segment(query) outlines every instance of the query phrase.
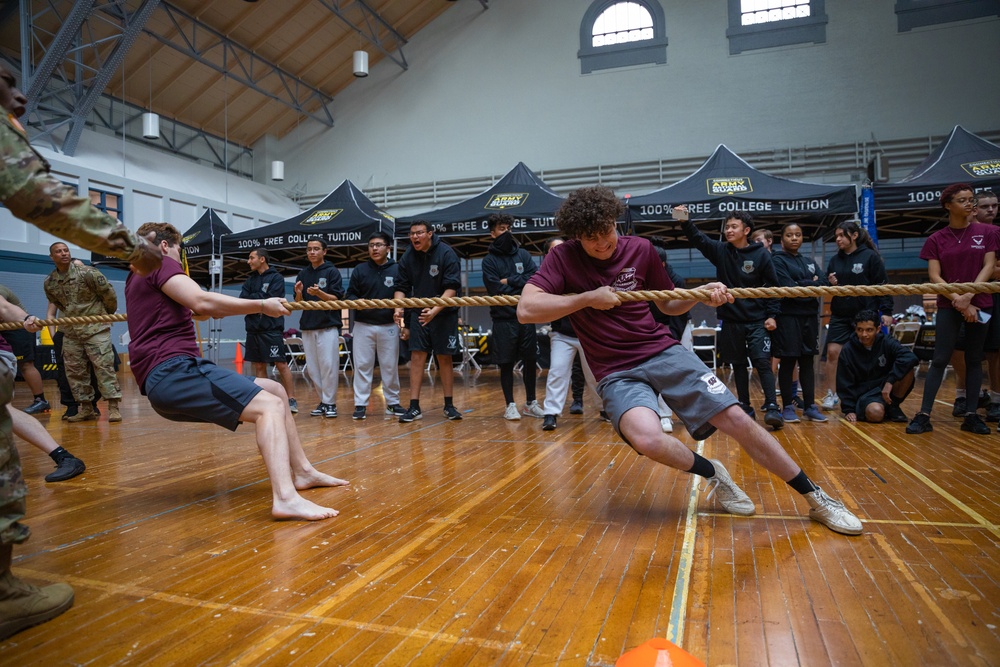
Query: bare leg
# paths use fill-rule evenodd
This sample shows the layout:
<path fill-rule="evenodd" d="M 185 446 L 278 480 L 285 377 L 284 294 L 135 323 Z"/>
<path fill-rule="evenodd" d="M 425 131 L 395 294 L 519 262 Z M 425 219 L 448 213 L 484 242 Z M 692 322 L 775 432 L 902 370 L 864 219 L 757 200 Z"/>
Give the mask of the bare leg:
<path fill-rule="evenodd" d="M 411 401 L 420 399 L 422 380 L 428 352 L 424 351 L 415 351 L 411 350 L 411 355 L 409 369 L 410 397 Z"/>
<path fill-rule="evenodd" d="M 289 399 L 294 398 L 294 380 L 286 362 L 276 362 L 275 364 L 279 377 L 280 381 Z"/>
<path fill-rule="evenodd" d="M 33 396 L 41 395 L 44 391 L 43 381 L 39 372 L 33 362 L 19 362 L 18 367 Z"/>
<path fill-rule="evenodd" d="M 452 396 L 454 380 L 453 369 L 453 360 L 451 355 L 436 355 L 439 370 L 442 383 L 442 388 L 444 396 Z"/>
<path fill-rule="evenodd" d="M 840 352 L 843 346 L 835 343 L 827 343 L 827 359 L 824 370 L 824 387 L 836 393 L 836 378 L 837 364 Z"/>
<path fill-rule="evenodd" d="M 12 429 L 15 435 L 48 454 L 60 447 L 40 422 L 22 411 L 9 406 L 8 407 L 12 422 Z"/>
<path fill-rule="evenodd" d="M 802 470 L 784 450 L 777 440 L 739 407 L 734 405 L 727 408 L 713 417 L 709 422 L 722 432 L 734 438 L 740 445 L 757 463 L 787 482 L 794 479 Z"/>
<path fill-rule="evenodd" d="M 878 403 L 871 403 L 866 406 L 865 413 L 866 420 L 870 423 L 880 423 L 884 420 L 885 414 L 885 410 L 884 406 Z"/>
<path fill-rule="evenodd" d="M 662 431 L 658 413 L 645 407 L 635 407 L 625 412 L 620 419 L 619 426 L 621 432 L 636 451 L 656 462 L 684 471 L 690 470 L 694 464 L 694 453 L 676 438 Z"/>
<path fill-rule="evenodd" d="M 285 392 L 277 383 L 266 379 L 257 379 L 257 384 L 266 389 L 254 397 L 241 416 L 241 420 L 255 424 L 257 444 L 267 469 L 272 488 L 272 516 L 278 519 L 294 519 L 317 520 L 334 517 L 339 513 L 335 510 L 318 505 L 300 496 L 296 484 L 303 481 L 301 475 L 317 475 L 315 479 L 326 478 L 327 483 L 307 484 L 307 486 L 333 486 L 347 483 L 332 477 L 324 476 L 312 469 L 303 452 L 293 425 L 290 431 L 287 425 L 291 417 Z M 288 435 L 294 433 L 294 451 Z M 296 470 L 293 480 L 293 464 Z"/>

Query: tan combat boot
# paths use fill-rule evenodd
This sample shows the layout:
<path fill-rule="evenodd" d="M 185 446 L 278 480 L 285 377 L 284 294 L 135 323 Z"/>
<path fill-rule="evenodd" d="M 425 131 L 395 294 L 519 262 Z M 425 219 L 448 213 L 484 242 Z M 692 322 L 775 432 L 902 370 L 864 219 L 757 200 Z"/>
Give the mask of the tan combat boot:
<path fill-rule="evenodd" d="M 97 416 L 90 402 L 89 401 L 80 404 L 77 414 L 68 418 L 67 421 L 73 423 L 91 420 L 96 420 Z"/>
<path fill-rule="evenodd" d="M 119 399 L 108 399 L 108 406 L 109 407 L 108 414 L 108 422 L 122 422 L 122 417 L 119 408 Z"/>
<path fill-rule="evenodd" d="M 40 589 L 15 577 L 9 569 L 12 545 L 1 545 L 0 550 L 0 561 L 7 564 L 0 575 L 0 640 L 4 640 L 22 630 L 47 621 L 68 610 L 74 602 L 74 591 L 68 584 L 58 583 Z"/>

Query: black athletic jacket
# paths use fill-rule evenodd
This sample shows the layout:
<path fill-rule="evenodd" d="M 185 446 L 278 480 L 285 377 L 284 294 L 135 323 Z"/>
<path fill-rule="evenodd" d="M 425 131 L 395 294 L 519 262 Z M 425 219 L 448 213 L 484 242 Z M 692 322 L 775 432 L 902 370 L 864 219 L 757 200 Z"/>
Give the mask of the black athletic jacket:
<path fill-rule="evenodd" d="M 881 388 L 886 382 L 895 383 L 903 377 L 920 362 L 912 351 L 902 345 L 894 338 L 878 333 L 870 350 L 866 349 L 859 340 L 856 334 L 852 334 L 841 350 L 837 367 L 836 386 L 844 414 L 857 413 L 857 402 L 864 395 L 876 388 Z"/>
<path fill-rule="evenodd" d="M 827 281 L 821 270 L 821 265 L 813 258 L 799 254 L 793 255 L 781 249 L 776 249 L 772 254 L 772 258 L 779 285 L 785 287 L 808 286 L 827 286 Z M 780 311 L 781 315 L 818 315 L 820 307 L 820 301 L 818 297 L 804 297 L 779 299 Z M 814 276 L 820 278 L 814 281 Z"/>
<path fill-rule="evenodd" d="M 278 271 L 269 267 L 264 273 L 260 274 L 255 271 L 244 281 L 239 298 L 257 300 L 275 297 L 285 298 L 286 294 L 285 282 L 283 277 Z M 259 313 L 245 315 L 245 326 L 247 333 L 281 332 L 284 328 L 284 317 L 272 317 Z"/>
<path fill-rule="evenodd" d="M 306 290 L 313 285 L 319 285 L 320 289 L 329 294 L 335 295 L 338 299 L 342 299 L 344 294 L 342 274 L 330 261 L 325 261 L 316 270 L 310 264 L 298 274 L 297 280 L 303 283 L 302 296 L 302 301 L 320 301 L 318 297 L 308 294 Z M 300 329 L 304 331 L 332 328 L 340 329 L 343 325 L 340 311 L 328 310 L 303 310 L 300 321 Z"/>
<path fill-rule="evenodd" d="M 887 283 L 887 276 L 883 260 L 877 252 L 865 245 L 858 247 L 850 256 L 841 250 L 829 261 L 826 274 L 836 273 L 837 285 L 878 285 Z M 832 315 L 851 318 L 862 310 L 870 309 L 885 315 L 891 315 L 893 311 L 893 297 L 888 295 L 868 297 L 832 297 L 830 308 Z"/>
<path fill-rule="evenodd" d="M 529 278 L 538 270 L 532 256 L 524 249 L 519 247 L 517 242 L 508 231 L 492 241 L 488 248 L 488 254 L 482 261 L 482 272 L 485 287 L 489 295 L 520 295 Z M 517 320 L 516 306 L 490 306 L 490 315 L 493 320 Z M 500 282 L 503 278 L 507 278 L 507 285 Z"/>
<path fill-rule="evenodd" d="M 346 294 L 347 300 L 364 299 L 393 299 L 396 288 L 399 266 L 392 258 L 387 258 L 385 262 L 380 266 L 370 259 L 354 268 L 351 274 Z M 381 325 L 393 323 L 393 308 L 383 309 L 359 309 L 355 311 L 354 317 L 356 322 Z"/>
<path fill-rule="evenodd" d="M 757 242 L 740 249 L 725 241 L 712 240 L 699 230 L 693 222 L 689 220 L 683 223 L 682 227 L 689 240 L 717 268 L 717 279 L 728 287 L 768 287 L 777 286 L 778 282 L 770 252 Z M 762 322 L 768 318 L 776 318 L 780 311 L 780 304 L 778 299 L 738 299 L 732 304 L 725 304 L 717 308 L 718 317 L 724 321 L 747 323 Z"/>
<path fill-rule="evenodd" d="M 439 297 L 447 289 L 455 289 L 457 294 L 461 292 L 461 266 L 457 255 L 453 249 L 434 235 L 430 249 L 426 252 L 415 251 L 412 246 L 405 251 L 398 264 L 399 268 L 396 287 L 396 291 L 401 291 L 406 297 L 426 298 Z M 442 312 L 454 311 L 455 308 L 444 308 Z"/>

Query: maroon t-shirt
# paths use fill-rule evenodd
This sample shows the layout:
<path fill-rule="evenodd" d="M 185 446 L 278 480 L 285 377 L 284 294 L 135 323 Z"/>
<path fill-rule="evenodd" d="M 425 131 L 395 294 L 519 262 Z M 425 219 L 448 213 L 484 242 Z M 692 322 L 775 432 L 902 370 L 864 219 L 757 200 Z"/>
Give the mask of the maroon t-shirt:
<path fill-rule="evenodd" d="M 647 239 L 622 235 L 612 256 L 607 260 L 597 260 L 588 256 L 579 241 L 572 240 L 554 247 L 533 277 L 527 282 L 550 294 L 583 293 L 606 285 L 620 291 L 656 290 L 675 288 L 653 246 Z M 671 337 L 669 328 L 653 320 L 648 302 L 626 302 L 607 311 L 585 308 L 569 315 L 571 323 L 578 336 L 591 369 L 598 380 L 612 373 L 631 368 L 679 342 Z"/>
<path fill-rule="evenodd" d="M 130 367 L 144 395 L 146 378 L 153 368 L 164 361 L 179 356 L 201 357 L 196 338 L 191 311 L 162 292 L 161 288 L 169 279 L 185 271 L 174 259 L 164 256 L 161 268 L 144 277 L 131 272 L 126 280 L 125 293 L 128 317 Z"/>
<path fill-rule="evenodd" d="M 973 223 L 961 231 L 946 227 L 934 233 L 926 240 L 920 253 L 920 258 L 926 260 L 936 259 L 940 262 L 941 276 L 949 283 L 974 282 L 982 269 L 985 253 L 1000 251 L 1000 238 L 996 227 L 980 223 Z M 971 303 L 976 307 L 989 311 L 993 309 L 992 294 L 982 293 L 974 296 Z M 953 308 L 951 301 L 945 296 L 937 295 L 937 308 Z"/>

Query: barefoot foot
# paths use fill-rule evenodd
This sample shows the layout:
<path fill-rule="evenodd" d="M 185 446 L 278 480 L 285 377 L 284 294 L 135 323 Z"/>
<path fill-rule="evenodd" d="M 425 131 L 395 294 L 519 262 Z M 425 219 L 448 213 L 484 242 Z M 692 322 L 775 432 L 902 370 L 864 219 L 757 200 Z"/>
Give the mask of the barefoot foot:
<path fill-rule="evenodd" d="M 297 495 L 286 501 L 273 500 L 272 509 L 272 516 L 278 520 L 299 519 L 313 521 L 335 517 L 340 513 L 336 510 L 320 506 Z"/>
<path fill-rule="evenodd" d="M 301 490 L 318 487 L 325 487 L 344 486 L 349 485 L 349 481 L 341 479 L 322 473 L 315 469 L 310 470 L 297 473 L 294 473 L 293 478 L 294 485 L 296 489 Z"/>

